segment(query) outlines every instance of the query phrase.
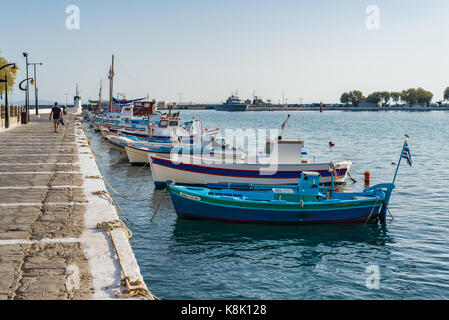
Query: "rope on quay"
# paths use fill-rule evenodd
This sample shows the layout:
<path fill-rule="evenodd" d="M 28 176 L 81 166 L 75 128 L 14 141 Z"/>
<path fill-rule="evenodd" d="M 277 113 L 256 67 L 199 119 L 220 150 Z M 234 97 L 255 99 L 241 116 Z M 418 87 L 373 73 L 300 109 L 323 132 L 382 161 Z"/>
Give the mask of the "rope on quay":
<path fill-rule="evenodd" d="M 92 194 L 102 196 L 109 201 L 110 204 L 114 205 L 115 208 L 121 213 L 120 216 L 124 217 L 126 220 L 132 224 L 134 224 L 126 215 L 123 210 L 118 203 L 114 197 L 105 190 L 100 190 L 98 191 L 93 191 Z"/>
<path fill-rule="evenodd" d="M 125 271 L 125 269 L 122 263 L 112 232 L 115 229 L 122 229 L 129 240 L 132 237 L 132 233 L 130 229 L 126 227 L 122 221 L 118 220 L 115 220 L 98 223 L 96 225 L 98 229 L 102 229 L 107 231 L 111 239 L 113 246 L 115 252 L 120 266 L 123 277 L 119 284 L 127 289 L 123 292 L 118 289 L 114 289 L 114 293 L 118 298 L 132 297 L 136 297 L 140 296 L 146 299 L 151 300 L 161 300 L 161 299 L 152 294 L 150 291 L 142 286 L 142 281 L 138 280 L 132 281 Z"/>
<path fill-rule="evenodd" d="M 92 179 L 99 179 L 102 177 L 99 175 L 94 175 L 92 176 L 85 176 L 85 178 Z"/>

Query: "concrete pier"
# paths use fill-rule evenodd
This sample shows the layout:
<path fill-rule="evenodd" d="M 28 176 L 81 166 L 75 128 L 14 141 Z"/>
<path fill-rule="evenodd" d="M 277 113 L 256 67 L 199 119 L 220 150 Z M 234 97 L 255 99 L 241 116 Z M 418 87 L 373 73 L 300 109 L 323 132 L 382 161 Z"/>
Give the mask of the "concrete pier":
<path fill-rule="evenodd" d="M 42 115 L 41 118 L 32 118 L 31 122 L 0 133 L 0 299 L 115 299 L 117 292 L 126 293 L 126 289 L 119 284 L 125 273 L 133 283 L 138 283 L 138 292 L 147 290 L 125 232 L 121 229 L 115 229 L 109 232 L 97 228 L 97 224 L 108 221 L 118 220 L 117 212 L 108 195 L 83 131 L 80 125 L 75 119 L 75 115 L 65 116 L 66 126 L 60 126 L 60 133 L 54 133 L 52 123 L 48 119 L 48 115 Z M 117 259 L 117 251 L 121 259 L 121 266 Z"/>

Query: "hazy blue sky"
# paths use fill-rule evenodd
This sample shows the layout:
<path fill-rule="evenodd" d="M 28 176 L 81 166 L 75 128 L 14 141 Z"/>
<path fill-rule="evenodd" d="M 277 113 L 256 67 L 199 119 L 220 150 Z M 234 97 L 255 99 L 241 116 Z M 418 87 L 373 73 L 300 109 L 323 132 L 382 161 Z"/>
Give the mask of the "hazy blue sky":
<path fill-rule="evenodd" d="M 379 90 L 399 90 L 420 86 L 433 92 L 435 101 L 441 99 L 444 88 L 449 86 L 449 0 L 414 1 L 382 0 L 248 1 L 170 1 L 132 0 L 124 1 L 2 0 L 2 10 L 0 48 L 2 55 L 9 60 L 20 64 L 21 70 L 17 79 L 24 79 L 24 64 L 23 51 L 29 51 L 30 62 L 44 62 L 43 66 L 38 68 L 38 81 L 41 98 L 65 102 L 65 92 L 72 99 L 77 81 L 84 100 L 97 98 L 100 79 L 106 80 L 112 53 L 117 57 L 115 91 L 124 92 L 128 98 L 149 95 L 157 100 L 178 101 L 180 91 L 183 101 L 206 102 L 223 101 L 237 88 L 241 98 L 250 98 L 253 90 L 259 95 L 277 102 L 281 99 L 283 88 L 289 103 L 295 103 L 304 98 L 303 102 L 337 102 L 343 91 L 359 89 L 365 94 Z M 80 30 L 66 29 L 66 7 L 73 4 L 80 8 Z M 377 5 L 380 10 L 380 30 L 370 30 L 366 27 L 367 5 Z M 15 89 L 12 100 L 23 100 L 23 93 Z M 105 96 L 109 90 L 106 82 L 104 89 Z"/>

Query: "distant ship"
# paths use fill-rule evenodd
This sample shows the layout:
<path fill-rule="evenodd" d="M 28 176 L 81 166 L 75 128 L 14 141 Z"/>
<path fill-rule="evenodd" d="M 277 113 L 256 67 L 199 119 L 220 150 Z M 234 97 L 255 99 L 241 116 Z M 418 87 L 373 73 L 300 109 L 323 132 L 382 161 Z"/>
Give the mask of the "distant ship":
<path fill-rule="evenodd" d="M 220 105 L 215 105 L 215 109 L 218 111 L 246 111 L 248 106 L 248 103 L 244 102 L 242 102 L 238 96 L 233 94 L 226 100 L 226 102 Z"/>
<path fill-rule="evenodd" d="M 268 107 L 272 106 L 271 101 L 269 100 L 266 101 L 268 102 L 262 101 L 264 100 L 259 97 L 254 95 L 252 102 L 249 103 L 248 107 Z"/>

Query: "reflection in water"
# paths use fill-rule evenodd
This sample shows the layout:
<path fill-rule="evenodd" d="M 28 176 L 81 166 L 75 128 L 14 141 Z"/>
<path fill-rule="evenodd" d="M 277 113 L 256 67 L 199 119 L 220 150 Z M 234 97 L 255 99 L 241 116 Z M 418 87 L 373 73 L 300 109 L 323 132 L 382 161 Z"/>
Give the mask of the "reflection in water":
<path fill-rule="evenodd" d="M 328 224 L 316 225 L 264 225 L 232 223 L 204 220 L 189 220 L 178 218 L 174 228 L 174 241 L 181 243 L 199 244 L 210 242 L 235 242 L 253 242 L 261 240 L 288 241 L 289 245 L 315 246 L 322 245 L 337 246 L 342 243 L 359 243 L 363 242 L 372 245 L 385 245 L 386 242 L 392 242 L 388 234 L 387 226 L 374 224 L 340 224 L 332 225 Z"/>

